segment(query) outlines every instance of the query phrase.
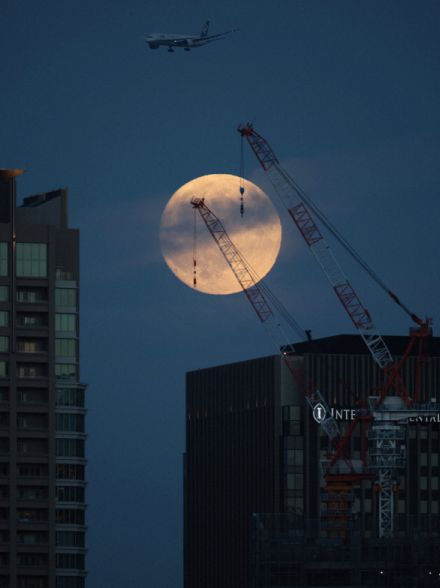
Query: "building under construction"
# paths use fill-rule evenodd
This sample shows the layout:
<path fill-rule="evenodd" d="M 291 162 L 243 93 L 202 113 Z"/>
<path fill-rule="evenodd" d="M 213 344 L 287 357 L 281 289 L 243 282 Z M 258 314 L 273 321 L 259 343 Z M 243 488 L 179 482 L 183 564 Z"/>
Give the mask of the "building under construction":
<path fill-rule="evenodd" d="M 421 363 L 419 350 L 412 350 L 402 369 L 402 378 L 409 390 L 420 387 L 419 407 L 429 403 L 429 411 L 407 420 L 399 448 L 402 458 L 402 466 L 392 488 L 392 536 L 381 537 L 378 523 L 381 488 L 373 469 L 354 483 L 341 469 L 336 479 L 344 491 L 323 482 L 322 467 L 331 452 L 331 443 L 304 399 L 304 394 L 279 355 L 191 372 L 187 376 L 185 480 L 185 588 L 304 586 L 427 586 L 440 584 L 439 462 L 440 446 L 440 338 L 429 337 Z M 305 389 L 312 387 L 320 390 L 342 432 L 350 430 L 369 398 L 383 390 L 385 375 L 358 336 L 344 335 L 295 344 L 293 360 L 303 375 Z M 360 420 L 346 440 L 347 466 L 363 458 L 367 436 L 372 437 L 371 422 Z M 407 337 L 384 337 L 395 361 L 407 350 Z"/>

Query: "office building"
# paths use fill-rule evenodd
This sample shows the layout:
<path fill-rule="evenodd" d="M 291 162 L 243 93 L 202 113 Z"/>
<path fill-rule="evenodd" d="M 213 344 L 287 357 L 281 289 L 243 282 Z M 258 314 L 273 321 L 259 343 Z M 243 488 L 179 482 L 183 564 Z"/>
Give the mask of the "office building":
<path fill-rule="evenodd" d="M 83 588 L 85 584 L 85 415 L 84 400 L 85 386 L 80 383 L 79 358 L 79 231 L 68 227 L 67 212 L 67 189 L 61 189 L 25 198 L 21 206 L 16 205 L 15 183 L 17 172 L 3 169 L 0 173 L 0 587 L 7 588 Z"/>
<path fill-rule="evenodd" d="M 351 555 L 339 548 L 335 551 L 297 550 L 307 542 L 316 548 L 322 528 L 321 464 L 328 456 L 329 441 L 314 418 L 302 392 L 280 356 L 271 356 L 187 373 L 186 422 L 186 450 L 184 458 L 184 534 L 185 588 L 236 588 L 282 586 L 368 585 L 372 582 L 379 586 L 385 570 L 375 568 L 373 553 L 394 553 L 386 560 L 390 566 L 397 553 L 405 554 L 404 545 L 421 545 L 429 539 L 434 548 L 423 550 L 424 563 L 418 562 L 413 574 L 419 574 L 440 556 L 439 493 L 440 422 L 415 421 L 406 426 L 407 461 L 395 494 L 396 542 L 386 548 L 376 542 L 378 511 L 374 480 L 368 478 L 353 488 L 351 509 L 354 514 L 351 524 L 354 531 Z M 343 335 L 296 344 L 292 361 L 303 376 L 302 390 L 319 389 L 332 409 L 342 430 L 347 429 L 355 411 L 380 390 L 385 378 L 358 336 Z M 406 362 L 403 375 L 409 389 L 420 376 L 425 401 L 440 397 L 440 338 L 430 338 L 427 356 L 417 377 L 416 352 Z M 404 354 L 407 337 L 384 337 L 395 358 Z M 350 457 L 360 459 L 362 438 L 358 426 L 350 441 Z M 408 571 L 396 564 L 394 578 L 408 576 Z M 358 568 L 363 553 L 369 562 L 362 576 Z M 338 547 L 338 540 L 326 537 L 327 546 Z"/>

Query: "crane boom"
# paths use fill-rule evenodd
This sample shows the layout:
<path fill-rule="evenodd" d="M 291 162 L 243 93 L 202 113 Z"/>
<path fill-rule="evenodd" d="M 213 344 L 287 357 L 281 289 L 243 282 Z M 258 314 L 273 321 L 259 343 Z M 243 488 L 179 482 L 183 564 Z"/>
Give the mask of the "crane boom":
<path fill-rule="evenodd" d="M 384 368 L 394 361 L 387 346 L 375 326 L 369 311 L 365 308 L 355 290 L 347 278 L 305 204 L 302 191 L 281 166 L 275 154 L 267 141 L 253 129 L 252 125 L 248 124 L 239 127 L 239 131 L 248 141 L 258 160 L 265 171 L 274 187 L 286 206 L 291 217 L 327 278 L 344 308 L 363 339 L 373 358 L 380 367 Z"/>
<path fill-rule="evenodd" d="M 193 197 L 190 204 L 199 212 L 206 226 L 251 304 L 259 319 L 267 328 L 272 338 L 276 341 L 279 336 L 279 325 L 270 305 L 258 283 L 256 276 L 230 238 L 220 219 L 209 209 L 202 198 Z M 302 378 L 289 360 L 289 352 L 294 353 L 293 347 L 289 343 L 282 346 L 282 358 L 298 386 L 302 390 L 307 401 L 313 411 L 318 410 L 321 406 L 326 417 L 319 423 L 330 439 L 330 441 L 341 435 L 338 426 L 324 398 L 318 390 L 303 390 Z"/>

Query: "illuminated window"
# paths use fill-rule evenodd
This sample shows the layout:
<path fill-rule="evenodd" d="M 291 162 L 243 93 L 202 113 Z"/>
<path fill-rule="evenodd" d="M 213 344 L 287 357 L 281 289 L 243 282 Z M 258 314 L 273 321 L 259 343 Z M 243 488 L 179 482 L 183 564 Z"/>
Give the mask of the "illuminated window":
<path fill-rule="evenodd" d="M 8 243 L 4 242 L 0 242 L 0 276 L 8 276 Z"/>
<path fill-rule="evenodd" d="M 18 277 L 47 277 L 47 244 L 35 243 L 17 243 L 16 253 L 17 255 L 17 267 L 16 271 Z"/>
<path fill-rule="evenodd" d="M 7 286 L 0 286 L 0 302 L 7 302 L 9 299 L 9 287 Z"/>

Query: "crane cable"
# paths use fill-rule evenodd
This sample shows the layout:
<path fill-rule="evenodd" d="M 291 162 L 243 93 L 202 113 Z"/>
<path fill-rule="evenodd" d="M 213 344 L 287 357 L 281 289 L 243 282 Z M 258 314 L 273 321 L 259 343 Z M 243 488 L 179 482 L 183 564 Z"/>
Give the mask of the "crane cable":
<path fill-rule="evenodd" d="M 393 301 L 403 309 L 405 313 L 409 315 L 414 322 L 421 325 L 424 321 L 408 308 L 386 284 L 364 259 L 360 255 L 335 226 L 331 222 L 328 218 L 319 208 L 316 204 L 293 178 L 284 170 L 282 170 L 286 177 L 301 199 L 305 202 L 335 238 L 353 258 L 380 287 L 390 296 Z"/>
<path fill-rule="evenodd" d="M 243 136 L 241 136 L 240 151 L 240 160 L 239 181 L 240 203 L 240 214 L 242 218 L 244 214 L 244 190 L 245 192 L 244 183 L 244 155 Z"/>
<path fill-rule="evenodd" d="M 196 215 L 197 211 L 194 207 L 193 235 L 193 287 L 196 288 L 197 286 L 197 213 Z"/>

